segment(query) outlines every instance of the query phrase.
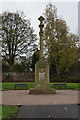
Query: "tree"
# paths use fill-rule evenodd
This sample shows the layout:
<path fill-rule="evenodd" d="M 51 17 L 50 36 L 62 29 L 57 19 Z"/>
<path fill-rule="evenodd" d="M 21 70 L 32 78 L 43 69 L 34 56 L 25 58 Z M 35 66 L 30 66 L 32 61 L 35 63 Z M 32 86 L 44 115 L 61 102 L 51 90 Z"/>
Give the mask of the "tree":
<path fill-rule="evenodd" d="M 59 19 L 57 15 L 57 11 L 56 7 L 51 4 L 48 4 L 45 10 L 44 14 L 45 20 L 44 37 L 45 45 L 46 49 L 45 53 L 48 55 L 48 58 L 50 62 L 50 69 L 54 71 L 56 70 L 56 71 L 58 75 L 58 77 L 60 77 L 60 73 L 65 72 L 69 72 L 69 71 L 71 67 L 75 62 L 77 59 L 77 48 L 76 44 L 78 39 L 77 35 L 76 35 L 69 33 L 69 30 L 65 20 Z"/>
<path fill-rule="evenodd" d="M 35 65 L 39 59 L 39 55 L 40 51 L 37 49 L 34 53 L 32 57 L 32 67 L 33 73 L 35 70 Z"/>
<path fill-rule="evenodd" d="M 9 72 L 9 65 L 6 63 L 8 62 L 2 61 L 2 72 L 4 73 L 5 72 Z"/>
<path fill-rule="evenodd" d="M 32 51 L 34 51 L 36 46 L 35 42 L 37 39 L 36 35 L 34 34 L 34 30 L 31 26 L 30 21 L 31 20 L 25 19 L 24 13 L 23 12 L 19 13 L 18 12 L 14 13 L 9 12 L 6 12 L 2 13 L 2 29 L 1 31 L 2 35 L 1 33 L 2 37 L 2 56 L 5 61 L 7 61 L 8 65 L 9 63 L 10 69 L 12 72 L 12 68 L 14 64 L 15 60 L 19 60 L 19 58 L 25 54 L 28 58 L 31 54 L 32 56 Z"/>

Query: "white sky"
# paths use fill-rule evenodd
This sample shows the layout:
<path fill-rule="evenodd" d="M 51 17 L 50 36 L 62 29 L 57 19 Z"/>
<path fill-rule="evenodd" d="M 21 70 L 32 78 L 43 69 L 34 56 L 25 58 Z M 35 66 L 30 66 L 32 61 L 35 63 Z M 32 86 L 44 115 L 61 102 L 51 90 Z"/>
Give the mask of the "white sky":
<path fill-rule="evenodd" d="M 15 1 L 11 0 L 13 1 L 7 0 L 0 0 L 0 2 L 3 2 L 0 5 L 0 14 L 1 12 L 1 11 L 5 11 L 5 10 L 13 12 L 16 12 L 17 10 L 19 11 L 23 11 L 26 17 L 27 18 L 31 18 L 31 23 L 35 30 L 35 33 L 38 34 L 39 32 L 38 24 L 39 25 L 38 17 L 43 14 L 44 10 L 45 10 L 46 6 L 49 2 L 53 2 L 51 3 L 56 6 L 58 10 L 58 15 L 59 17 L 64 19 L 67 23 L 68 27 L 69 25 L 70 32 L 75 33 L 73 34 L 78 34 L 78 1 L 80 0 L 43 0 L 45 1 L 41 0 L 16 0 L 18 1 L 14 0 Z"/>

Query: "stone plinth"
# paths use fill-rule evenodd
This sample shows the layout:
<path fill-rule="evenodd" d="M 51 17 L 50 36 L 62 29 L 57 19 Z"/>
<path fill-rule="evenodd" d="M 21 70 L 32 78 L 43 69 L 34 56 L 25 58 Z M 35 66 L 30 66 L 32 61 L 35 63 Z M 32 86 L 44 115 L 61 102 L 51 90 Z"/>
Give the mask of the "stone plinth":
<path fill-rule="evenodd" d="M 35 68 L 35 88 L 38 89 L 42 89 L 45 88 L 43 89 L 49 88 L 49 66 L 47 62 L 43 59 L 41 60 L 40 60 L 36 63 Z"/>
<path fill-rule="evenodd" d="M 56 90 L 51 88 L 50 89 L 49 82 L 49 66 L 48 62 L 43 59 L 41 60 L 40 60 L 36 63 L 35 68 L 35 88 L 29 90 L 29 94 L 55 94 L 56 92 Z"/>
<path fill-rule="evenodd" d="M 56 90 L 51 88 L 46 89 L 48 88 L 44 89 L 39 89 L 33 88 L 29 90 L 29 94 L 56 94 Z"/>

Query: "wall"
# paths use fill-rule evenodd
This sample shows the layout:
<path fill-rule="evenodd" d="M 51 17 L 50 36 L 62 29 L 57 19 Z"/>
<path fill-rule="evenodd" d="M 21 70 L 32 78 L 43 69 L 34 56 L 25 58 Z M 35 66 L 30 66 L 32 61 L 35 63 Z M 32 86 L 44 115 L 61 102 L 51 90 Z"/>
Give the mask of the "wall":
<path fill-rule="evenodd" d="M 30 82 L 34 81 L 35 77 L 34 79 L 34 74 L 31 72 L 26 72 L 22 73 L 3 73 L 2 76 L 2 82 L 26 82 L 30 81 Z"/>

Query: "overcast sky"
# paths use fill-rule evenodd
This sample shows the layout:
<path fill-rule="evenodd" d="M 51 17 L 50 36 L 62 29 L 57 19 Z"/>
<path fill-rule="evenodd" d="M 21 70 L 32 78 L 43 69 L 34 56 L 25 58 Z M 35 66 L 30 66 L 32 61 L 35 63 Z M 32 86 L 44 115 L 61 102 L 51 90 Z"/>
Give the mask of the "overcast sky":
<path fill-rule="evenodd" d="M 16 1 L 15 3 L 16 0 L 15 0 L 11 2 L 8 0 L 0 0 L 1 1 L 3 2 L 0 5 L 0 14 L 3 11 L 8 10 L 6 11 L 16 12 L 17 10 L 19 11 L 23 11 L 26 17 L 27 18 L 31 18 L 31 23 L 35 30 L 35 33 L 38 34 L 39 30 L 38 26 L 39 24 L 38 17 L 43 14 L 43 13 L 45 9 L 47 4 L 51 2 L 51 3 L 57 7 L 57 12 L 59 17 L 64 19 L 66 22 L 69 28 L 71 33 L 78 34 L 78 0 L 64 0 L 64 3 L 63 0 L 44 0 L 44 3 L 43 0 L 37 0 L 37 3 L 36 0 L 26 0 L 26 3 L 25 0 L 17 0 L 17 3 Z"/>

